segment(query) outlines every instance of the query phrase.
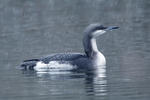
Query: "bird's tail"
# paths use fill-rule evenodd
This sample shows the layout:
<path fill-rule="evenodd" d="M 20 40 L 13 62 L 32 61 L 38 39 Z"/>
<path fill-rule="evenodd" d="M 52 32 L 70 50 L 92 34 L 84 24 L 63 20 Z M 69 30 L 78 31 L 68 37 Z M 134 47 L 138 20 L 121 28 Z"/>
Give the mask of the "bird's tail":
<path fill-rule="evenodd" d="M 37 59 L 31 59 L 29 60 L 24 60 L 22 64 L 19 66 L 23 69 L 27 70 L 30 69 L 28 70 L 33 70 L 36 65 L 37 62 L 41 60 Z"/>

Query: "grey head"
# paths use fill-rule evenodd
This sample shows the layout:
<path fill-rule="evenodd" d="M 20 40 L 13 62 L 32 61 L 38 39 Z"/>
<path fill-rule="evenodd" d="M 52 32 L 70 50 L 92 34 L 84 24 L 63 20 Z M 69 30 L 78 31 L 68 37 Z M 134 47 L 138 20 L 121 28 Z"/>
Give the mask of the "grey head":
<path fill-rule="evenodd" d="M 98 23 L 93 23 L 95 24 L 91 24 L 85 29 L 84 34 L 85 32 L 87 36 L 88 35 L 89 38 L 94 38 L 105 33 L 105 32 L 109 30 L 117 29 L 120 27 L 115 26 L 111 26 L 107 27 L 102 25 Z"/>
<path fill-rule="evenodd" d="M 107 31 L 110 30 L 116 29 L 120 28 L 116 26 L 111 26 L 107 27 L 102 25 L 98 23 L 94 23 L 96 24 L 91 24 L 85 29 L 84 33 L 83 42 L 84 50 L 86 54 L 88 57 L 92 57 L 93 53 L 95 52 L 99 52 L 98 47 L 97 49 L 96 39 L 95 38 L 103 34 Z"/>

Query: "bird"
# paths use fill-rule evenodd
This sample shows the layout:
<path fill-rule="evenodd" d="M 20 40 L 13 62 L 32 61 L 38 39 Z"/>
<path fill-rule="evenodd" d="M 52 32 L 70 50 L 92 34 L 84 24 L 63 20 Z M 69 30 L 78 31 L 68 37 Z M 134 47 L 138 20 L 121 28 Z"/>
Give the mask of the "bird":
<path fill-rule="evenodd" d="M 84 49 L 84 53 L 60 53 L 52 54 L 48 56 L 43 57 L 34 59 L 25 60 L 20 64 L 21 68 L 28 70 L 33 70 L 40 66 L 43 66 L 40 68 L 51 68 L 48 65 L 52 62 L 56 62 L 60 64 L 68 64 L 76 66 L 75 69 L 82 69 L 94 70 L 99 66 L 104 66 L 106 65 L 106 61 L 105 57 L 99 50 L 97 46 L 96 39 L 99 36 L 105 33 L 110 30 L 116 29 L 120 28 L 116 26 L 110 26 L 106 27 L 99 23 L 94 23 L 89 25 L 88 25 L 83 32 L 84 34 L 82 41 Z"/>

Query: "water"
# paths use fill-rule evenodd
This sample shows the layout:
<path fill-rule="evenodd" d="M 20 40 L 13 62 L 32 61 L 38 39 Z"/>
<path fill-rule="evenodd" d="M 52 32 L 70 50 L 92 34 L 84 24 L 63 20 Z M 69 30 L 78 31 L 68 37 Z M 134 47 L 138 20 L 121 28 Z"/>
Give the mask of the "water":
<path fill-rule="evenodd" d="M 150 96 L 150 62 L 150 36 L 149 32 L 150 22 L 150 0 L 85 0 L 44 0 L 0 0 L 0 66 L 0 100 L 76 100 L 149 100 Z M 53 53 L 68 52 L 83 52 L 83 48 L 81 42 L 84 28 L 89 24 L 94 22 L 99 22 L 107 26 L 114 26 L 112 25 L 120 26 L 120 29 L 107 33 L 97 39 L 98 46 L 105 56 L 107 60 L 107 64 L 106 68 L 100 68 L 100 72 L 97 76 L 89 73 L 90 72 L 84 73 L 62 72 L 58 73 L 43 72 L 25 71 L 18 70 L 18 66 L 23 59 L 36 58 Z"/>

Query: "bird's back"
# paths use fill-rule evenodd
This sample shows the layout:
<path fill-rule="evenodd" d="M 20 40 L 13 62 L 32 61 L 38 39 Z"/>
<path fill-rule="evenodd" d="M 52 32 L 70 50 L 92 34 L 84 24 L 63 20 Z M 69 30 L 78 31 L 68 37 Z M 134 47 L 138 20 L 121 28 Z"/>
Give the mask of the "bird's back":
<path fill-rule="evenodd" d="M 37 59 L 32 59 L 26 60 L 21 64 L 21 68 L 22 67 L 26 69 L 33 69 L 36 65 L 38 62 L 43 62 L 41 63 L 47 64 L 51 62 L 52 61 L 57 61 L 61 63 L 66 62 L 73 62 L 78 59 L 82 58 L 86 58 L 86 55 L 79 53 L 60 53 L 58 54 L 52 54 L 48 56 Z"/>
<path fill-rule="evenodd" d="M 47 64 L 48 63 L 51 61 L 71 61 L 81 58 L 86 57 L 86 55 L 79 53 L 61 53 L 57 54 L 53 54 L 45 57 L 43 57 L 39 60 Z"/>

